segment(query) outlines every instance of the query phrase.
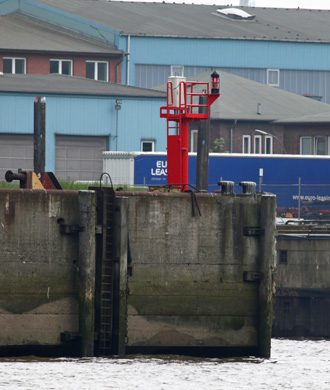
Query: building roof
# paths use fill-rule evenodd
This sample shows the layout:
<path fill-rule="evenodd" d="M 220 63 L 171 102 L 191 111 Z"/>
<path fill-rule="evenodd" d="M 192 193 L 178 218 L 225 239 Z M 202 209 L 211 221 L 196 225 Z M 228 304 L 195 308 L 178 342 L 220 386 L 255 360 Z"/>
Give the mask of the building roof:
<path fill-rule="evenodd" d="M 34 93 L 37 94 L 53 94 L 76 95 L 93 95 L 104 96 L 150 98 L 159 98 L 166 99 L 166 94 L 160 91 L 134 87 L 113 83 L 92 80 L 84 78 L 54 74 L 49 75 L 27 74 L 5 74 L 0 76 L 0 92 Z"/>
<path fill-rule="evenodd" d="M 302 124 L 306 123 L 306 124 L 310 123 L 319 124 L 325 123 L 329 124 L 330 122 L 330 110 L 328 113 L 320 112 L 322 113 L 313 114 L 309 114 L 297 117 L 284 118 L 284 119 L 276 121 L 274 122 L 279 124 L 286 123 L 298 123 Z"/>
<path fill-rule="evenodd" d="M 211 105 L 211 116 L 213 120 L 263 121 L 279 123 L 330 123 L 330 106 L 325 103 L 291 93 L 224 72 L 218 71 L 220 75 L 220 90 L 221 96 Z M 163 99 L 166 105 L 166 85 L 153 90 L 98 81 L 77 77 L 53 74 L 49 75 L 27 74 L 5 74 L 0 76 L 0 92 L 19 93 L 47 94 L 105 96 L 141 98 L 156 98 Z M 192 77 L 192 81 L 210 82 L 210 72 L 206 72 L 200 75 Z M 258 114 L 258 104 L 260 104 L 260 114 Z"/>
<path fill-rule="evenodd" d="M 79 53 L 115 55 L 121 54 L 122 52 L 111 47 L 87 40 L 72 34 L 72 30 L 69 34 L 61 30 L 34 21 L 29 19 L 18 12 L 8 15 L 0 15 L 0 46 L 1 50 L 35 51 L 45 52 L 68 53 Z"/>
<path fill-rule="evenodd" d="M 309 98 L 284 91 L 278 88 L 272 87 L 221 71 L 217 71 L 220 76 L 220 90 L 221 96 L 215 101 L 211 107 L 211 118 L 214 120 L 233 120 L 256 121 L 278 121 L 279 123 L 290 122 L 308 122 L 309 117 L 317 122 L 330 122 L 330 105 Z M 207 72 L 189 78 L 190 81 L 209 82 L 211 72 Z M 162 86 L 156 89 L 165 90 L 167 86 Z M 258 104 L 260 104 L 260 114 L 258 114 Z M 309 122 L 315 122 L 311 119 Z"/>
<path fill-rule="evenodd" d="M 330 42 L 329 26 L 330 18 L 330 11 L 324 10 L 291 9 L 269 8 L 238 7 L 256 17 L 251 20 L 244 20 L 232 19 L 221 15 L 216 11 L 226 7 L 214 5 L 181 4 L 158 2 L 153 3 L 117 1 L 73 0 L 38 0 L 37 2 L 91 21 L 100 25 L 106 26 L 121 32 L 122 35 L 202 38 L 289 41 L 300 42 Z"/>

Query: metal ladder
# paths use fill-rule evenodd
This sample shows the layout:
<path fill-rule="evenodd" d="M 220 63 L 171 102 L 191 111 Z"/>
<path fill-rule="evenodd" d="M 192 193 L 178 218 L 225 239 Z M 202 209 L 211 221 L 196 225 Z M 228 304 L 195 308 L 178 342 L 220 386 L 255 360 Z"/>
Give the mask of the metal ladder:
<path fill-rule="evenodd" d="M 114 263 L 115 259 L 114 252 L 114 228 L 115 206 L 115 193 L 112 187 L 93 187 L 92 189 L 97 193 L 97 225 L 102 227 L 101 231 L 96 240 L 96 276 L 95 295 L 96 299 L 95 310 L 95 330 L 97 337 L 95 343 L 95 351 L 98 356 L 109 356 L 112 351 L 113 304 L 114 272 Z"/>

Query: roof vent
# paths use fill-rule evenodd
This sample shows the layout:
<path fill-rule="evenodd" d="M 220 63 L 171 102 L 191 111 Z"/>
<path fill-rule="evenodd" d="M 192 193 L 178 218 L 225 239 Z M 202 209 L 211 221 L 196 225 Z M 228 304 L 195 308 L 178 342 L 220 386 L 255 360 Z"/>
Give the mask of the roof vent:
<path fill-rule="evenodd" d="M 226 8 L 224 9 L 219 9 L 218 8 L 217 13 L 228 18 L 238 20 L 251 20 L 255 19 L 256 15 L 251 15 L 248 13 L 240 9 L 236 8 Z"/>
<path fill-rule="evenodd" d="M 301 96 L 303 96 L 317 101 L 321 101 L 322 100 L 322 96 L 315 95 L 310 93 L 306 93 Z M 1 76 L 1 72 L 0 74 Z"/>

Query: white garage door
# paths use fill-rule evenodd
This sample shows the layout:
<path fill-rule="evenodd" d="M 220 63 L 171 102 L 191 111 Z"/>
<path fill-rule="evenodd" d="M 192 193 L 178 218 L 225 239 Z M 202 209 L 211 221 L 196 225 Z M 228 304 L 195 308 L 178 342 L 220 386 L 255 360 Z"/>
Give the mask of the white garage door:
<path fill-rule="evenodd" d="M 71 181 L 81 180 L 92 181 L 98 181 L 103 171 L 103 165 L 102 152 L 107 150 L 107 137 L 93 137 L 71 136 L 56 136 L 56 156 L 55 173 L 57 178 L 59 179 Z"/>
<path fill-rule="evenodd" d="M 5 181 L 5 174 L 7 170 L 11 170 L 16 173 L 19 168 L 23 170 L 33 170 L 33 152 L 33 135 L 20 135 L 4 134 L 0 134 L 0 181 Z"/>

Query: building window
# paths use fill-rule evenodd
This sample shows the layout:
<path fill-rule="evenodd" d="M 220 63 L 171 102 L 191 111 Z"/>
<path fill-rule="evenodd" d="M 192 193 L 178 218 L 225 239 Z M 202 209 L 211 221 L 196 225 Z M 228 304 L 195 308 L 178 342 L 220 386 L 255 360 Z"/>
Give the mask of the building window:
<path fill-rule="evenodd" d="M 275 87 L 279 87 L 280 79 L 280 73 L 279 69 L 267 69 L 267 85 Z"/>
<path fill-rule="evenodd" d="M 262 143 L 261 136 L 254 136 L 254 153 L 257 154 L 261 154 L 262 152 L 261 147 Z"/>
<path fill-rule="evenodd" d="M 172 65 L 171 66 L 171 76 L 179 76 L 184 77 L 184 66 Z"/>
<path fill-rule="evenodd" d="M 273 154 L 273 137 L 270 136 L 266 136 L 265 139 L 265 154 Z"/>
<path fill-rule="evenodd" d="M 243 135 L 243 148 L 242 152 L 245 154 L 250 154 L 251 152 L 251 136 L 249 135 Z"/>
<path fill-rule="evenodd" d="M 26 72 L 26 59 L 24 58 L 8 58 L 4 57 L 3 60 L 3 72 L 5 73 L 18 74 L 25 74 Z"/>
<path fill-rule="evenodd" d="M 108 62 L 100 61 L 86 61 L 86 78 L 102 81 L 108 81 Z"/>
<path fill-rule="evenodd" d="M 330 137 L 321 136 L 318 136 L 314 137 L 300 137 L 300 154 L 305 155 L 325 155 L 330 154 Z"/>
<path fill-rule="evenodd" d="M 191 137 L 190 148 L 190 152 L 193 152 L 197 153 L 198 137 L 198 130 L 191 130 Z"/>
<path fill-rule="evenodd" d="M 155 148 L 155 141 L 145 140 L 143 141 L 141 141 L 141 151 L 144 152 L 154 152 Z"/>
<path fill-rule="evenodd" d="M 311 137 L 301 137 L 300 140 L 300 154 L 305 155 L 311 155 L 312 153 L 312 146 Z"/>
<path fill-rule="evenodd" d="M 314 150 L 314 154 L 317 155 L 325 155 L 326 153 L 326 137 L 317 137 L 319 136 L 315 137 Z"/>
<path fill-rule="evenodd" d="M 72 76 L 72 60 L 63 60 L 51 59 L 50 62 L 50 73 L 53 74 L 53 73 L 60 74 L 68 75 Z"/>

